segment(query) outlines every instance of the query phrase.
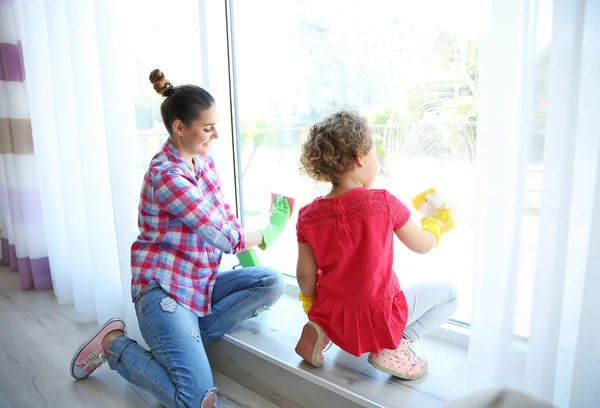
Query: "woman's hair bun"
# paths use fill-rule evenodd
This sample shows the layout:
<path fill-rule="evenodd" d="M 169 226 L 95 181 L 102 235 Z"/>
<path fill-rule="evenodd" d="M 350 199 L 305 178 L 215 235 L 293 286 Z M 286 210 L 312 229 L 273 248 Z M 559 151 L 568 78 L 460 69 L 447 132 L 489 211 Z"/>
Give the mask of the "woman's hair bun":
<path fill-rule="evenodd" d="M 155 69 L 150 73 L 149 78 L 150 81 L 153 85 L 153 87 L 156 92 L 164 97 L 168 97 L 172 92 L 174 88 L 172 84 L 166 79 L 164 73 L 158 69 Z"/>

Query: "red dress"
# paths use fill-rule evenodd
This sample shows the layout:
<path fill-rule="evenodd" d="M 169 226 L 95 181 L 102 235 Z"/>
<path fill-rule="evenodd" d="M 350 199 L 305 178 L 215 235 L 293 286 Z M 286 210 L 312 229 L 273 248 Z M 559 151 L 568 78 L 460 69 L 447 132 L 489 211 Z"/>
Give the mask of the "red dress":
<path fill-rule="evenodd" d="M 357 356 L 367 352 L 378 352 L 383 348 L 396 349 L 401 341 L 407 318 L 407 304 L 396 275 L 392 268 L 394 231 L 404 226 L 410 216 L 410 211 L 402 202 L 385 190 L 371 190 L 356 188 L 341 196 L 331 199 L 319 198 L 300 210 L 297 227 L 298 242 L 309 244 L 313 250 L 319 270 L 317 289 L 318 294 L 308 315 L 309 319 L 320 326 L 335 344 L 347 352 Z"/>

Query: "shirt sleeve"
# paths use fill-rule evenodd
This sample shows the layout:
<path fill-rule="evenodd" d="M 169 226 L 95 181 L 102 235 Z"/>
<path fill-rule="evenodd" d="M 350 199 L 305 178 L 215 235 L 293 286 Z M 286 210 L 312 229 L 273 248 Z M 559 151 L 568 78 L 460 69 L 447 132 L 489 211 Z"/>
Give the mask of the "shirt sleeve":
<path fill-rule="evenodd" d="M 411 215 L 411 213 L 407 206 L 396 197 L 390 193 L 386 193 L 387 197 L 388 206 L 388 210 L 390 214 L 393 227 L 394 232 L 395 231 L 403 227 L 409 219 Z"/>
<path fill-rule="evenodd" d="M 231 211 L 231 207 L 226 203 L 224 203 L 225 212 L 226 212 L 227 219 L 240 229 L 242 229 L 241 224 L 240 224 L 238 219 L 237 218 Z"/>
<path fill-rule="evenodd" d="M 207 242 L 225 253 L 235 253 L 244 249 L 246 244 L 244 232 L 236 218 L 225 208 L 225 212 L 203 197 L 197 185 L 185 176 L 181 170 L 176 168 L 171 168 L 162 171 L 155 175 L 154 184 L 154 196 L 159 207 L 179 220 Z"/>

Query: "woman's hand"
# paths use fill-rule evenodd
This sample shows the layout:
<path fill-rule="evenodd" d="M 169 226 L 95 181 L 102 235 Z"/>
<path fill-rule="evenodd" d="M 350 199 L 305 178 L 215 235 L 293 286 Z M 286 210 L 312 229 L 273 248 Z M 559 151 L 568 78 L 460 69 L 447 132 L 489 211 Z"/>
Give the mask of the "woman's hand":
<path fill-rule="evenodd" d="M 246 252 L 252 248 L 260 245 L 264 243 L 263 235 L 258 231 L 246 231 L 246 244 L 245 249 L 241 252 Z"/>

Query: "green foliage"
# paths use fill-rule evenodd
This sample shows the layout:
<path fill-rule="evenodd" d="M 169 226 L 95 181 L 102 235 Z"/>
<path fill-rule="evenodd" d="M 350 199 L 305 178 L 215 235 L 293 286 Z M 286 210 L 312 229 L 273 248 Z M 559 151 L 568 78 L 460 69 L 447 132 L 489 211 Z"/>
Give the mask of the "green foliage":
<path fill-rule="evenodd" d="M 451 144 L 459 145 L 464 142 L 465 147 L 476 141 L 478 60 L 479 52 L 479 41 L 473 41 L 461 46 L 453 33 L 440 29 L 429 43 L 430 50 L 422 53 L 422 58 L 416 64 L 429 67 L 428 74 L 413 78 L 407 83 L 419 83 L 406 92 L 403 102 L 393 109 L 384 109 L 372 115 L 371 120 L 376 134 L 377 154 L 382 160 L 392 151 L 396 152 L 409 142 L 419 145 L 419 140 L 444 140 Z M 438 135 L 437 138 L 431 139 L 432 132 Z"/>
<path fill-rule="evenodd" d="M 379 159 L 380 160 L 384 160 L 387 156 L 387 150 L 384 145 L 384 140 L 383 135 L 379 134 L 375 134 L 375 138 L 376 154 Z"/>
<path fill-rule="evenodd" d="M 388 123 L 392 110 L 389 108 L 387 108 L 382 111 L 374 114 L 370 122 L 374 125 L 385 125 Z"/>
<path fill-rule="evenodd" d="M 268 146 L 273 147 L 277 145 L 277 131 L 274 123 L 263 118 L 260 118 L 250 123 L 243 120 L 240 121 L 240 137 L 241 147 L 243 148 L 249 145 L 250 143 L 255 146 Z"/>
<path fill-rule="evenodd" d="M 380 112 L 377 112 L 369 118 L 369 120 L 374 129 L 374 136 L 376 149 L 376 153 L 377 157 L 381 160 L 385 159 L 387 155 L 387 150 L 385 147 L 384 137 L 383 136 L 384 130 L 388 123 L 390 116 L 392 112 L 390 108 L 387 108 Z"/>
<path fill-rule="evenodd" d="M 455 40 L 454 35 L 445 31 L 438 29 L 438 34 L 435 40 L 432 48 L 433 54 L 439 62 L 440 65 L 448 69 L 453 69 L 457 57 Z"/>
<path fill-rule="evenodd" d="M 469 75 L 473 79 L 474 83 L 478 81 L 478 75 L 479 41 L 474 41 L 469 43 L 468 48 L 466 54 L 466 61 L 465 66 Z"/>
<path fill-rule="evenodd" d="M 477 104 L 474 96 L 460 96 L 450 99 L 449 99 L 442 104 L 439 111 L 439 115 L 448 121 L 462 123 L 477 122 Z"/>

